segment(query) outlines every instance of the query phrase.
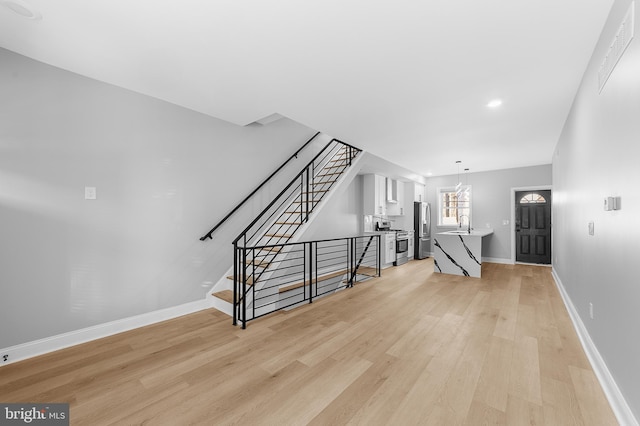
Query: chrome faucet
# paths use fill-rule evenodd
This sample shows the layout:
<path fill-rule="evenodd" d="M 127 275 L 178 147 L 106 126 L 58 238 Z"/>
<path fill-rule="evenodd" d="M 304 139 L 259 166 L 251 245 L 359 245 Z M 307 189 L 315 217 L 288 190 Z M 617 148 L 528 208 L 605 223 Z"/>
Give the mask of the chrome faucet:
<path fill-rule="evenodd" d="M 467 231 L 469 235 L 471 232 L 470 217 L 467 215 L 460 215 L 459 218 L 459 227 L 461 230 L 462 222 L 462 218 L 465 217 L 467 218 L 468 222 L 468 227 Z"/>

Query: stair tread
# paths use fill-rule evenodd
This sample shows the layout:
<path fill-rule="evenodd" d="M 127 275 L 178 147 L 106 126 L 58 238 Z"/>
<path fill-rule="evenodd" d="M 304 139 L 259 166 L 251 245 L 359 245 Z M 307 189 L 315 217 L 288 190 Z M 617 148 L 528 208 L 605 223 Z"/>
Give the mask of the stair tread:
<path fill-rule="evenodd" d="M 330 279 L 339 276 L 343 275 L 349 271 L 346 270 L 337 271 L 319 276 L 313 278 L 313 284 L 316 284 L 318 282 Z M 306 282 L 302 281 L 293 284 L 289 284 L 285 286 L 279 288 L 279 293 L 281 293 L 303 287 Z"/>
<path fill-rule="evenodd" d="M 233 291 L 231 290 L 224 290 L 211 294 L 215 297 L 225 301 L 229 303 L 233 304 Z"/>
<path fill-rule="evenodd" d="M 273 252 L 277 253 L 283 248 L 281 247 L 264 247 L 259 249 L 259 250 L 264 251 L 268 251 L 273 253 Z"/>
<path fill-rule="evenodd" d="M 254 280 L 252 276 L 249 276 L 247 279 L 247 283 L 245 283 L 249 286 L 252 286 L 254 284 Z M 227 276 L 227 280 L 228 279 L 233 281 L 234 277 L 232 276 Z"/>
<path fill-rule="evenodd" d="M 265 261 L 258 261 L 252 260 L 254 261 L 247 261 L 246 264 L 247 266 L 254 265 L 257 267 L 263 268 L 266 269 L 272 263 Z"/>
<path fill-rule="evenodd" d="M 302 192 L 302 194 L 310 194 L 322 192 L 327 192 L 330 190 L 328 189 L 319 189 L 315 190 L 307 192 Z"/>

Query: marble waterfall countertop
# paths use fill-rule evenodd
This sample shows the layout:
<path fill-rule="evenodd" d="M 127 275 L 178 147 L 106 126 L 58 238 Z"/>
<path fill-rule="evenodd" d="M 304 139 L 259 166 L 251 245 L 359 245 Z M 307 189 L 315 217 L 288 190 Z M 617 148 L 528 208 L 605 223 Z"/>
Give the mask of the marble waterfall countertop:
<path fill-rule="evenodd" d="M 489 228 L 480 228 L 482 229 L 472 230 L 470 234 L 466 229 L 459 229 L 437 233 L 434 237 L 434 272 L 476 277 L 481 277 L 482 242 L 482 238 L 487 236 L 493 234 L 493 229 Z"/>

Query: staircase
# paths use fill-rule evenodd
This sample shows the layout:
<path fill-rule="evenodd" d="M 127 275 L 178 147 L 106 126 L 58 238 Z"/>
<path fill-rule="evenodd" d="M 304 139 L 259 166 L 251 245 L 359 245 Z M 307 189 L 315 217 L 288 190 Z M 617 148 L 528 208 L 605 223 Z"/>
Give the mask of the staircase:
<path fill-rule="evenodd" d="M 219 300 L 213 305 L 234 316 L 234 325 L 241 320 L 244 329 L 247 321 L 283 308 L 291 307 L 302 302 L 351 286 L 356 280 L 379 275 L 379 240 L 373 245 L 374 236 L 299 243 L 297 242 L 313 214 L 352 164 L 361 150 L 334 139 L 319 153 L 234 241 L 234 260 L 233 275 L 227 276 L 227 285 L 216 286 L 213 296 Z"/>

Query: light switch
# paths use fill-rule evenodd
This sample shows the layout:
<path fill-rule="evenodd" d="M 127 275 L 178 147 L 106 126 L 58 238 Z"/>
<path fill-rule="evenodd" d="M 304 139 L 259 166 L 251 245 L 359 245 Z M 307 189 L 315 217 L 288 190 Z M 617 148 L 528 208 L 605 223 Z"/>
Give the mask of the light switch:
<path fill-rule="evenodd" d="M 85 200 L 93 200 L 97 199 L 97 194 L 96 187 L 85 187 Z"/>
<path fill-rule="evenodd" d="M 592 236 L 594 235 L 594 222 L 592 221 L 591 223 L 590 221 L 588 225 L 589 235 Z"/>

